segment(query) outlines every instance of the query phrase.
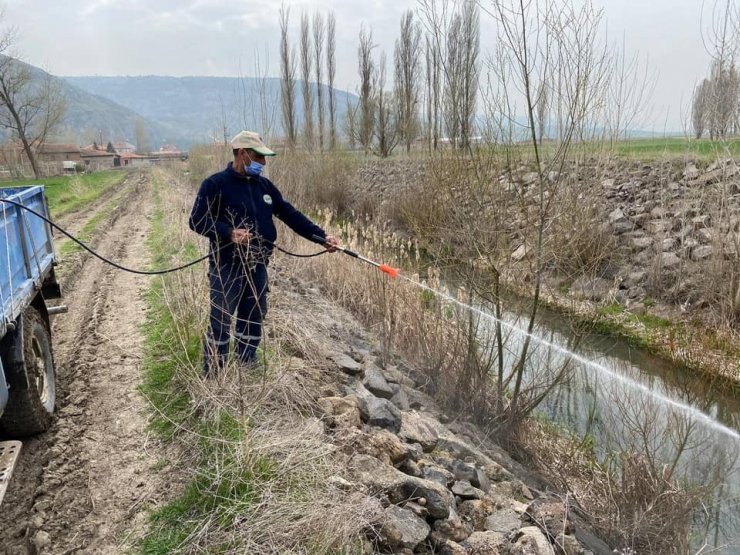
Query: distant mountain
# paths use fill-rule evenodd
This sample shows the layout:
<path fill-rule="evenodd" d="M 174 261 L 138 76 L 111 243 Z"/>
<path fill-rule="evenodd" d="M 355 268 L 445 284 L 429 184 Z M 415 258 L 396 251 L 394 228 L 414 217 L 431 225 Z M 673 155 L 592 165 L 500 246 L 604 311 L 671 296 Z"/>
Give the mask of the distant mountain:
<path fill-rule="evenodd" d="M 140 114 L 151 122 L 158 122 L 183 139 L 185 147 L 192 143 L 224 139 L 224 135 L 230 137 L 245 128 L 252 129 L 275 136 L 283 136 L 280 103 L 280 80 L 276 78 L 230 77 L 168 77 L 164 76 L 114 77 L 80 76 L 63 78 L 71 85 L 98 96 L 103 97 Z M 355 105 L 358 97 L 336 89 L 338 128 L 343 126 L 348 100 Z M 297 121 L 300 127 L 303 115 L 303 102 L 300 83 L 296 83 L 296 105 Z M 324 104 L 328 97 L 328 87 L 322 86 Z M 328 129 L 328 107 L 326 124 Z M 315 100 L 316 88 L 313 84 Z"/>
<path fill-rule="evenodd" d="M 85 91 L 60 78 L 51 75 L 39 68 L 28 64 L 24 64 L 30 71 L 33 86 L 48 77 L 58 83 L 66 103 L 65 115 L 59 128 L 55 130 L 55 137 L 50 139 L 81 144 L 99 140 L 102 135 L 104 142 L 126 140 L 133 141 L 135 122 L 141 119 L 153 145 L 170 142 L 176 142 L 183 139 L 172 129 L 161 123 L 149 120 L 132 110 L 100 96 Z M 3 129 L 0 132 L 0 141 L 10 138 L 8 131 Z"/>

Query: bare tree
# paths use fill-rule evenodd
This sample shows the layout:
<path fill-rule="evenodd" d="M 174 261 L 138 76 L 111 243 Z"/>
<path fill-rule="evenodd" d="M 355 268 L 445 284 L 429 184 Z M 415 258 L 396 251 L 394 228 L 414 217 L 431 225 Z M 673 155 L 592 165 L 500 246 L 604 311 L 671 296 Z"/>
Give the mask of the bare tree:
<path fill-rule="evenodd" d="M 328 104 L 329 118 L 330 149 L 336 149 L 336 96 L 334 86 L 336 71 L 336 22 L 334 13 L 330 12 L 327 17 L 327 43 L 326 47 L 327 65 Z"/>
<path fill-rule="evenodd" d="M 740 81 L 736 65 L 740 47 L 740 7 L 732 0 L 715 0 L 709 20 L 708 29 L 701 29 L 706 49 L 712 57 L 705 109 L 705 116 L 710 135 L 714 139 L 724 139 L 736 126 L 740 102 Z"/>
<path fill-rule="evenodd" d="M 324 151 L 324 108 L 322 90 L 322 74 L 325 27 L 322 17 L 319 13 L 315 13 L 313 20 L 313 42 L 315 57 L 314 63 L 316 80 L 317 94 L 318 135 L 319 145 L 320 150 Z"/>
<path fill-rule="evenodd" d="M 704 79 L 701 84 L 697 86 L 694 94 L 692 106 L 692 122 L 695 138 L 700 139 L 707 128 L 707 108 L 709 88 L 710 84 L 708 79 Z"/>
<path fill-rule="evenodd" d="M 452 18 L 447 33 L 447 57 L 445 71 L 444 117 L 448 136 L 455 147 L 467 148 L 473 131 L 478 84 L 479 26 L 479 11 L 476 3 L 471 0 L 467 0 L 463 5 L 461 13 L 455 14 Z"/>
<path fill-rule="evenodd" d="M 478 59 L 480 48 L 480 22 L 477 2 L 469 0 L 464 4 L 461 19 L 461 33 L 459 37 L 461 41 L 461 93 L 460 97 L 461 105 L 459 114 L 460 118 L 460 131 L 461 147 L 466 148 L 468 147 L 475 128 L 475 116 L 478 85 Z"/>
<path fill-rule="evenodd" d="M 547 129 L 549 113 L 548 90 L 549 85 L 546 78 L 541 81 L 538 89 L 536 97 L 537 129 L 537 135 L 541 146 Z"/>
<path fill-rule="evenodd" d="M 36 156 L 36 150 L 60 123 L 65 111 L 65 104 L 59 80 L 48 74 L 34 75 L 32 68 L 11 55 L 11 50 L 16 40 L 16 32 L 13 28 L 3 31 L 0 37 L 0 128 L 6 129 L 19 140 L 33 170 L 35 177 L 40 178 L 42 174 Z"/>
<path fill-rule="evenodd" d="M 708 93 L 708 113 L 710 134 L 713 139 L 723 139 L 734 130 L 740 95 L 740 81 L 734 60 L 716 59 L 712 65 Z"/>
<path fill-rule="evenodd" d="M 396 118 L 397 111 L 393 94 L 385 90 L 386 74 L 386 56 L 384 51 L 380 56 L 375 83 L 375 98 L 374 103 L 376 115 L 375 119 L 376 123 L 375 133 L 376 141 L 376 153 L 382 157 L 387 157 L 391 154 L 398 142 L 399 135 L 398 130 L 398 122 Z"/>
<path fill-rule="evenodd" d="M 440 134 L 440 85 L 441 79 L 440 56 L 439 49 L 435 47 L 433 40 L 428 35 L 425 42 L 426 63 L 427 127 L 428 143 L 431 150 L 437 150 Z"/>
<path fill-rule="evenodd" d="M 308 15 L 304 13 L 301 18 L 300 37 L 300 58 L 302 85 L 304 112 L 304 129 L 303 134 L 306 148 L 311 149 L 313 146 L 313 97 L 310 80 L 312 69 L 312 60 L 309 19 Z"/>
<path fill-rule="evenodd" d="M 421 72 L 420 61 L 421 27 L 413 21 L 413 13 L 410 9 L 402 15 L 400 37 L 396 40 L 394 54 L 396 100 L 398 104 L 398 132 L 406 147 L 408 153 L 411 149 L 412 143 L 418 134 L 418 119 L 417 106 L 419 99 L 421 86 L 419 80 Z"/>
<path fill-rule="evenodd" d="M 142 154 L 147 154 L 151 152 L 152 148 L 150 139 L 144 121 L 141 117 L 137 117 L 135 121 L 134 134 L 137 153 Z"/>
<path fill-rule="evenodd" d="M 372 55 L 373 46 L 372 30 L 367 30 L 364 26 L 360 29 L 358 52 L 358 70 L 360 78 L 359 101 L 359 121 L 355 122 L 354 128 L 358 141 L 366 153 L 371 149 L 373 134 L 375 125 L 374 86 L 376 71 Z"/>
<path fill-rule="evenodd" d="M 281 98 L 282 118 L 284 131 L 288 148 L 294 147 L 296 143 L 295 92 L 295 81 L 296 69 L 295 56 L 290 47 L 288 37 L 289 9 L 282 5 L 280 11 L 281 47 L 280 46 L 281 66 Z"/>

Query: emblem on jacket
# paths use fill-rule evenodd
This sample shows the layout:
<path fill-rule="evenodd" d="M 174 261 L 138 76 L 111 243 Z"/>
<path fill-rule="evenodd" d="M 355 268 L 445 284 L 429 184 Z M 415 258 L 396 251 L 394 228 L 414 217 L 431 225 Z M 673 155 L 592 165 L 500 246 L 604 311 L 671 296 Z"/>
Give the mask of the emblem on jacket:
<path fill-rule="evenodd" d="M 273 201 L 272 198 L 269 194 L 265 194 L 263 197 L 264 202 L 269 205 L 272 205 Z"/>

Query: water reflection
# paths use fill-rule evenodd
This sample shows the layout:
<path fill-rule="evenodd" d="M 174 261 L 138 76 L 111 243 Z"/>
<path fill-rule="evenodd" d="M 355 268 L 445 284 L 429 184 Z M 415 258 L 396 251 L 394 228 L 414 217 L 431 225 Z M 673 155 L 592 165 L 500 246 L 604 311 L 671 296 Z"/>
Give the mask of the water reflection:
<path fill-rule="evenodd" d="M 562 424 L 581 437 L 593 437 L 598 457 L 631 450 L 648 454 L 648 463 L 658 475 L 662 472 L 693 484 L 719 484 L 714 493 L 714 502 L 698 514 L 692 534 L 692 551 L 732 554 L 740 553 L 740 433 L 740 401 L 731 392 L 674 367 L 666 361 L 630 346 L 627 342 L 603 335 L 588 335 L 577 340 L 560 316 L 543 311 L 532 335 L 539 339 L 532 342 L 524 381 L 532 384 L 542 382 L 543 371 L 551 373 L 569 360 L 570 377 L 550 393 L 538 410 L 549 419 Z M 504 318 L 507 331 L 504 353 L 506 367 L 511 368 L 516 363 L 525 337 L 526 321 L 514 313 L 507 313 Z M 492 320 L 482 317 L 480 323 L 487 339 L 493 338 Z"/>

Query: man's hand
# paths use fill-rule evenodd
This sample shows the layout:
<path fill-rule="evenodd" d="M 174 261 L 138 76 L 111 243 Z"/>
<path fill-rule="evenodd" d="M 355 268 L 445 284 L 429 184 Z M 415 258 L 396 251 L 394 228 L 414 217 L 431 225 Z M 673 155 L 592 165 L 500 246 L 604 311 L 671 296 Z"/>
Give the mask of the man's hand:
<path fill-rule="evenodd" d="M 240 228 L 233 228 L 231 235 L 231 241 L 236 244 L 244 245 L 249 244 L 252 236 L 250 231 L 248 229 Z"/>
<path fill-rule="evenodd" d="M 339 241 L 336 237 L 331 235 L 327 235 L 326 240 L 325 247 L 328 252 L 336 252 L 339 245 Z"/>

